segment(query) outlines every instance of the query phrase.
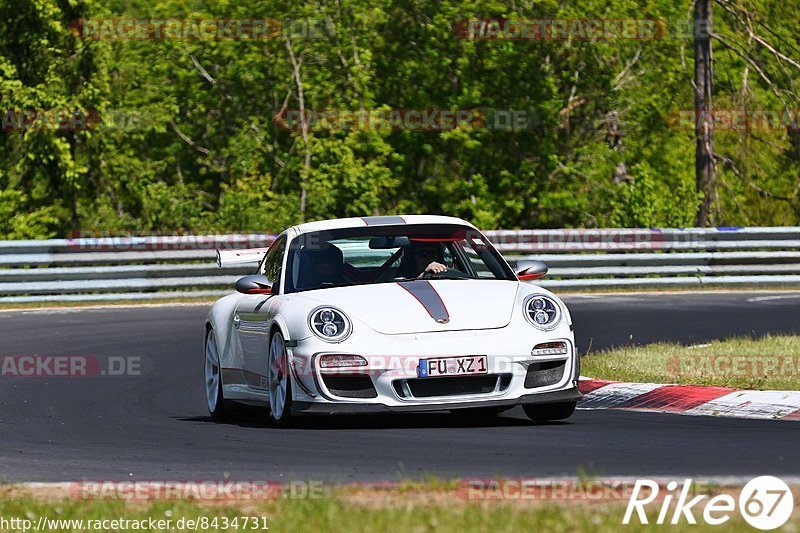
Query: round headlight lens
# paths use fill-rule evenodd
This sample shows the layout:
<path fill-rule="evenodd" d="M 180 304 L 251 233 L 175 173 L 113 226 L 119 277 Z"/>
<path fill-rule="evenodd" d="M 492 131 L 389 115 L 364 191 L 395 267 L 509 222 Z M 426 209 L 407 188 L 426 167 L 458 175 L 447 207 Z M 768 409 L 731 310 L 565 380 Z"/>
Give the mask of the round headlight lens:
<path fill-rule="evenodd" d="M 350 334 L 350 323 L 344 313 L 337 309 L 329 307 L 324 307 L 313 310 L 309 317 L 309 324 L 312 330 L 316 335 L 324 340 L 331 342 L 338 342 L 343 340 Z"/>
<path fill-rule="evenodd" d="M 526 318 L 536 327 L 547 330 L 556 327 L 561 318 L 561 309 L 558 303 L 552 298 L 542 295 L 534 295 L 527 299 L 524 307 Z"/>

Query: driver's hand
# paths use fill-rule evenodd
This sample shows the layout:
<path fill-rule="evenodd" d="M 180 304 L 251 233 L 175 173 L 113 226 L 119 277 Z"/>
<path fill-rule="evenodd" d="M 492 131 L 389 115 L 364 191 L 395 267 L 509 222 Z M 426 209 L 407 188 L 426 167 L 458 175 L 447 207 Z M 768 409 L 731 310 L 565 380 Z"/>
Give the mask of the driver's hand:
<path fill-rule="evenodd" d="M 436 274 L 441 273 L 447 271 L 447 267 L 445 265 L 435 261 L 433 261 L 426 267 L 423 273 L 432 273 Z"/>

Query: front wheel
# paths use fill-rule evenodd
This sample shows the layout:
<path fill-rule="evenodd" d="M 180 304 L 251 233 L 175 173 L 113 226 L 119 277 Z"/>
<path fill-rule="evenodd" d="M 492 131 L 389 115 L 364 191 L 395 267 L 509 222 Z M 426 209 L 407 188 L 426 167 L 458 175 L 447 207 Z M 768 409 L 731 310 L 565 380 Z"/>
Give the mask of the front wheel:
<path fill-rule="evenodd" d="M 291 382 L 284 338 L 280 332 L 276 332 L 273 336 L 270 345 L 268 367 L 268 386 L 271 417 L 279 427 L 288 427 L 291 423 Z"/>
<path fill-rule="evenodd" d="M 206 336 L 204 373 L 207 407 L 212 417 L 215 421 L 222 421 L 226 419 L 228 415 L 226 408 L 222 387 L 221 368 L 214 330 L 210 328 Z"/>
<path fill-rule="evenodd" d="M 577 403 L 573 401 L 571 402 L 566 402 L 543 404 L 531 404 L 522 406 L 525 413 L 533 422 L 541 422 L 558 420 L 562 420 L 569 417 L 574 413 Z"/>

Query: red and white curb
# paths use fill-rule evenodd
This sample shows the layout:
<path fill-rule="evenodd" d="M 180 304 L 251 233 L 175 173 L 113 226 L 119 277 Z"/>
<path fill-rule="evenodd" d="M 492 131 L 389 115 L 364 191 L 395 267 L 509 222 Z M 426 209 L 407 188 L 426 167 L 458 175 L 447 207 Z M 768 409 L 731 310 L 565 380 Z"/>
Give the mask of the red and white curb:
<path fill-rule="evenodd" d="M 591 379 L 581 377 L 579 387 L 584 396 L 577 406 L 582 409 L 617 409 L 685 414 L 699 416 L 712 416 L 761 419 L 800 420 L 800 391 L 754 391 L 712 386 L 672 385 L 645 383 L 626 383 Z"/>

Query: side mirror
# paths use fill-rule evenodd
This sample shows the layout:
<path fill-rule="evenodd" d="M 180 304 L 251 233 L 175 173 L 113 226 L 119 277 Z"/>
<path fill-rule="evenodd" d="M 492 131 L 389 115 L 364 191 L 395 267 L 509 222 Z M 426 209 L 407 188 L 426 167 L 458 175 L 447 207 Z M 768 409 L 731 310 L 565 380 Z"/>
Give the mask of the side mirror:
<path fill-rule="evenodd" d="M 248 275 L 237 280 L 235 287 L 239 293 L 253 295 L 264 295 L 272 293 L 272 283 L 266 276 L 260 275 Z"/>
<path fill-rule="evenodd" d="M 540 261 L 525 260 L 523 261 L 519 261 L 516 266 L 516 272 L 517 276 L 520 281 L 528 281 L 537 279 L 543 277 L 548 272 L 548 268 L 546 264 Z"/>

